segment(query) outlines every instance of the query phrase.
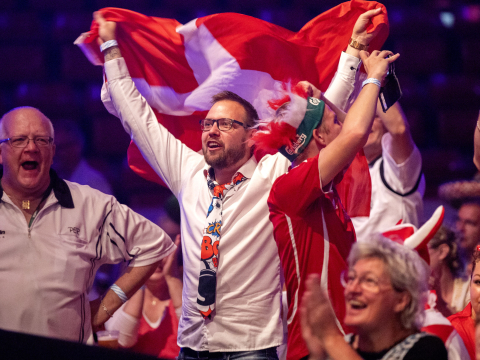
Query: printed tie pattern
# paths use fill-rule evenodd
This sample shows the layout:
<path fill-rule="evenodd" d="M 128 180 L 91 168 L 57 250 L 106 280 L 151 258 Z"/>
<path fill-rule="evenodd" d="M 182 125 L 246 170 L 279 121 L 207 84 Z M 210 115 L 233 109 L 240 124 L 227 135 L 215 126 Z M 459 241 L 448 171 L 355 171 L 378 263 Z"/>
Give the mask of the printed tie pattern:
<path fill-rule="evenodd" d="M 215 308 L 216 282 L 216 275 L 218 267 L 219 255 L 219 247 L 221 235 L 223 201 L 228 191 L 233 188 L 237 188 L 247 178 L 238 172 L 234 176 L 231 182 L 223 185 L 218 185 L 210 176 L 210 171 L 207 176 L 207 183 L 208 187 L 213 194 L 213 197 L 207 213 L 206 226 L 203 232 L 203 237 L 201 243 L 201 257 L 199 281 L 197 299 L 197 307 L 204 318 L 209 317 Z"/>

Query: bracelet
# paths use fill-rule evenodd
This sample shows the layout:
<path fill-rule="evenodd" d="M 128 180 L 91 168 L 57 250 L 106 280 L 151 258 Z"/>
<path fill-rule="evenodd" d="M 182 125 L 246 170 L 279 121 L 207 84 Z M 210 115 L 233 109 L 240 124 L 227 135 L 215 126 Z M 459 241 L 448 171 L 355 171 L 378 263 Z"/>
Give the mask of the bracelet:
<path fill-rule="evenodd" d="M 374 78 L 369 78 L 364 81 L 363 80 L 362 87 L 362 88 L 366 85 L 370 83 L 372 83 L 376 85 L 381 88 L 381 83 L 378 79 Z"/>
<path fill-rule="evenodd" d="M 118 285 L 114 284 L 110 287 L 111 290 L 117 294 L 117 295 L 121 300 L 124 304 L 128 299 L 128 298 L 121 288 Z"/>
<path fill-rule="evenodd" d="M 115 40 L 109 40 L 100 45 L 100 49 L 102 53 L 107 49 L 114 46 L 118 46 L 118 42 Z"/>
<path fill-rule="evenodd" d="M 368 49 L 368 45 L 362 44 L 352 38 L 351 38 L 348 45 L 358 50 L 366 50 Z"/>
<path fill-rule="evenodd" d="M 110 314 L 106 306 L 102 303 L 101 304 L 103 309 L 107 314 L 110 318 L 114 316 Z"/>

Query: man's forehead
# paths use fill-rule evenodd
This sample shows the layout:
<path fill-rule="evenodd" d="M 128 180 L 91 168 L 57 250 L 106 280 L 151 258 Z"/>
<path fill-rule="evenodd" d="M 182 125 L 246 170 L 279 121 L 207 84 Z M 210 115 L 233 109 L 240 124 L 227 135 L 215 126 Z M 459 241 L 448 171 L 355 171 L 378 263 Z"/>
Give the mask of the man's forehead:
<path fill-rule="evenodd" d="M 27 108 L 25 109 L 21 109 L 15 110 L 11 112 L 4 117 L 4 127 L 7 132 L 27 130 L 32 127 L 37 128 L 40 130 L 44 130 L 50 134 L 50 130 L 49 121 L 41 112 L 35 109 Z"/>
<path fill-rule="evenodd" d="M 462 205 L 459 211 L 459 216 L 460 214 L 467 215 L 475 215 L 478 217 L 480 217 L 480 204 L 472 203 L 468 203 Z"/>
<path fill-rule="evenodd" d="M 238 119 L 245 117 L 246 112 L 242 105 L 235 101 L 229 100 L 222 100 L 215 103 L 207 114 L 207 118 L 230 118 L 236 120 L 240 120 Z"/>

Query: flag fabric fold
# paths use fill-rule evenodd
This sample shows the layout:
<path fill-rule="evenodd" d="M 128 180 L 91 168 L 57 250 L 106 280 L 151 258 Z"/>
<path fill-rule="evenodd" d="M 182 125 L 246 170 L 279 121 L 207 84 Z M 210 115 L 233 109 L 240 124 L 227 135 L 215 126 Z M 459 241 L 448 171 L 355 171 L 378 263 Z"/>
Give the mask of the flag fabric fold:
<path fill-rule="evenodd" d="M 253 104 L 262 118 L 269 113 L 267 100 L 277 97 L 284 83 L 307 80 L 324 92 L 334 76 L 341 52 L 345 50 L 358 16 L 368 10 L 381 7 L 382 13 L 374 18 L 368 32 L 381 28 L 380 33 L 370 45 L 370 50 L 380 49 L 388 35 L 388 22 L 386 8 L 378 2 L 354 0 L 341 4 L 321 14 L 310 21 L 299 32 L 293 32 L 276 25 L 249 16 L 233 13 L 214 14 L 193 20 L 183 26 L 177 20 L 151 17 L 123 9 L 107 8 L 99 10 L 107 20 L 117 22 L 117 38 L 119 46 L 133 80 L 156 114 L 158 121 L 168 129 L 173 135 L 195 151 L 201 150 L 201 132 L 198 123 L 206 114 L 211 107 L 210 100 L 213 95 L 224 90 L 233 91 Z M 103 65 L 103 57 L 97 44 L 98 24 L 93 20 L 90 31 L 81 35 L 75 42 L 94 65 Z M 161 179 L 153 171 L 144 159 L 135 144 L 131 143 L 128 152 L 129 166 L 145 179 L 161 183 Z"/>

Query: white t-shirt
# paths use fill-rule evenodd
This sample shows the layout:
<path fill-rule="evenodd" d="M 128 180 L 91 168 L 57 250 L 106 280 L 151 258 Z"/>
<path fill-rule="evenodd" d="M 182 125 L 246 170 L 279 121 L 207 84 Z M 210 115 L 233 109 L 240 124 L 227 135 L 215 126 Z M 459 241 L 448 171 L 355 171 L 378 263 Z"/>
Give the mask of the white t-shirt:
<path fill-rule="evenodd" d="M 382 139 L 382 156 L 369 166 L 372 185 L 371 208 L 369 217 L 356 217 L 352 218 L 358 241 L 367 241 L 372 234 L 384 231 L 396 225 L 401 219 L 405 223 L 413 224 L 418 228 L 423 219 L 423 197 L 425 190 L 425 179 L 421 172 L 422 166 L 421 155 L 416 145 L 410 157 L 401 164 L 397 164 L 391 156 L 391 134 L 385 133 Z"/>

